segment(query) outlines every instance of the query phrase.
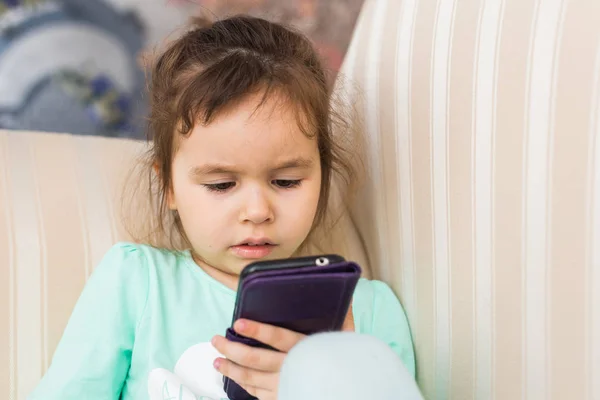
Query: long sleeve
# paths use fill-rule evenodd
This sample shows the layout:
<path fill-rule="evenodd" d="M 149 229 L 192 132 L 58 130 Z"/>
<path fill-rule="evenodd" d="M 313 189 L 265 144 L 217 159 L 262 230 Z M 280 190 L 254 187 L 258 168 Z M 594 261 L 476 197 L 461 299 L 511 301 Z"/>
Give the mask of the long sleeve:
<path fill-rule="evenodd" d="M 389 286 L 381 281 L 371 281 L 374 290 L 373 299 L 373 309 L 372 334 L 386 342 L 399 356 L 412 375 L 415 376 L 415 357 L 413 343 L 408 321 L 405 313 L 399 301 Z"/>
<path fill-rule="evenodd" d="M 353 311 L 355 319 L 355 327 L 357 332 L 374 336 L 385 342 L 400 358 L 405 366 L 414 377 L 416 368 L 413 342 L 408 320 L 400 302 L 389 286 L 382 281 L 361 279 L 358 283 L 355 293 L 353 305 Z"/>
<path fill-rule="evenodd" d="M 30 396 L 30 400 L 109 399 L 118 399 L 129 369 L 131 357 L 137 326 L 144 312 L 148 289 L 148 272 L 144 264 L 143 254 L 132 244 L 118 244 L 110 250 L 93 272 L 76 304 L 49 368 L 39 385 Z"/>

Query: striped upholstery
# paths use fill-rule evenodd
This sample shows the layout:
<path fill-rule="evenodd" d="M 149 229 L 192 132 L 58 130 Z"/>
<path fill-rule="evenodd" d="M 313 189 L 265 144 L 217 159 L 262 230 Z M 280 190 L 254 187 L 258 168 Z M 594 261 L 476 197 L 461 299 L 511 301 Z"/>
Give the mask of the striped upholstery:
<path fill-rule="evenodd" d="M 122 169 L 129 164 L 141 145 L 132 141 L 50 134 L 0 131 L 0 399 L 22 400 L 37 383 L 47 367 L 77 298 L 90 272 L 113 243 L 127 237 L 115 218 L 120 210 L 118 198 L 123 176 Z"/>
<path fill-rule="evenodd" d="M 416 342 L 419 382 L 427 399 L 600 399 L 600 88 L 600 1 L 594 0 L 366 0 L 343 71 L 356 85 L 339 85 L 358 101 L 366 126 L 371 179 L 355 217 L 365 241 L 375 275 L 392 282 L 408 311 Z"/>

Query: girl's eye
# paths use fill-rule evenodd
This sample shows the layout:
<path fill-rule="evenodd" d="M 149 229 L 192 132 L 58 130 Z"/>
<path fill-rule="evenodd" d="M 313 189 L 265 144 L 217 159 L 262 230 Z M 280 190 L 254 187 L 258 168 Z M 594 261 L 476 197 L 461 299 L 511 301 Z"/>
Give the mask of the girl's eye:
<path fill-rule="evenodd" d="M 289 189 L 294 188 L 299 186 L 301 182 L 301 180 L 273 180 L 272 182 L 274 185 L 284 189 Z"/>
<path fill-rule="evenodd" d="M 224 192 L 234 187 L 235 186 L 235 182 L 222 182 L 224 183 L 209 184 L 205 184 L 202 186 L 205 186 L 209 191 L 218 192 Z"/>

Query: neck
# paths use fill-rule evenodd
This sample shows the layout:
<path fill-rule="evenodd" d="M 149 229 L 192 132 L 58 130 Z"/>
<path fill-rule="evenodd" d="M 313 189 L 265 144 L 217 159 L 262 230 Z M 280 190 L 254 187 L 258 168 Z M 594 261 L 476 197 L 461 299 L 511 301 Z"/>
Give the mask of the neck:
<path fill-rule="evenodd" d="M 195 255 L 193 255 L 193 259 L 198 266 L 202 269 L 210 276 L 216 280 L 229 288 L 233 290 L 237 290 L 238 286 L 239 279 L 239 275 L 231 273 L 228 273 L 212 266 L 211 266 L 204 262 Z"/>

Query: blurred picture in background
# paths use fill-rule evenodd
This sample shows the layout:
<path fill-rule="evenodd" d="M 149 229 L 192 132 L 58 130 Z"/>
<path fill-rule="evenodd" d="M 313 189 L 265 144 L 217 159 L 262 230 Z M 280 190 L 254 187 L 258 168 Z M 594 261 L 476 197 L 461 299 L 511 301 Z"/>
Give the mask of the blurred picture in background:
<path fill-rule="evenodd" d="M 340 67 L 349 43 L 363 0 L 0 0 L 0 129 L 30 130 L 145 139 L 145 65 L 153 51 L 183 27 L 192 16 L 202 14 L 216 19 L 241 13 L 264 17 L 291 25 L 303 32 L 312 40 L 322 56 L 332 81 Z"/>

